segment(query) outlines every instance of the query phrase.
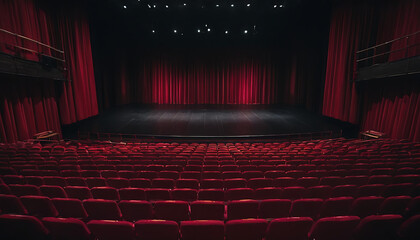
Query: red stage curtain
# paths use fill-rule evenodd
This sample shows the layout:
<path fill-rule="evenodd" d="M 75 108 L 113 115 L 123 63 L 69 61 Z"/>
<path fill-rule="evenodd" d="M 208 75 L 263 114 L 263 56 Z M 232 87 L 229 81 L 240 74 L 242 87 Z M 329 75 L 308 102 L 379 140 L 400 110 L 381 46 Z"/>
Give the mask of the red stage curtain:
<path fill-rule="evenodd" d="M 370 18 L 373 14 L 373 8 L 365 3 L 348 3 L 337 6 L 333 9 L 330 26 L 328 54 L 324 92 L 323 107 L 323 115 L 335 118 L 343 121 L 347 121 L 353 123 L 357 123 L 358 119 L 357 109 L 358 107 L 358 98 L 354 82 L 352 81 L 355 67 L 355 53 L 363 43 L 369 42 L 369 35 L 366 37 L 362 30 L 370 27 L 372 19 Z"/>
<path fill-rule="evenodd" d="M 345 4 L 341 3 L 333 8 L 331 20 L 326 77 L 324 91 L 323 114 L 338 119 L 355 123 L 360 123 L 363 130 L 373 129 L 378 131 L 382 131 L 393 137 L 419 140 L 418 128 L 420 124 L 418 116 L 418 108 L 414 103 L 418 102 L 419 85 L 410 85 L 402 79 L 392 81 L 385 86 L 377 81 L 366 83 L 370 86 L 363 88 L 360 92 L 356 92 L 356 87 L 353 81 L 355 65 L 355 51 L 387 41 L 418 31 L 420 24 L 420 3 L 415 0 L 404 0 L 400 1 L 385 1 L 379 5 L 374 1 L 368 1 L 361 3 Z M 392 61 L 419 54 L 419 49 L 411 48 L 406 56 L 404 52 L 390 53 L 387 60 Z M 402 47 L 406 42 L 397 42 L 388 47 L 388 50 L 395 50 Z"/>
<path fill-rule="evenodd" d="M 0 27 L 5 29 L 54 46 L 64 49 L 68 66 L 70 82 L 64 84 L 42 79 L 37 80 L 33 79 L 11 78 L 2 77 L 1 82 L 0 127 L 1 141 L 8 142 L 13 142 L 30 138 L 37 132 L 48 130 L 60 131 L 60 122 L 64 124 L 71 123 L 88 117 L 97 114 L 96 90 L 93 71 L 90 42 L 90 36 L 87 18 L 82 8 L 74 3 L 65 8 L 66 12 L 61 15 L 57 13 L 58 9 L 45 9 L 39 6 L 37 1 L 29 0 L 0 0 Z M 0 34 L 0 41 L 2 42 L 0 51 L 15 55 L 16 54 L 30 60 L 39 60 L 36 54 L 14 49 L 9 45 L 17 45 L 44 53 L 49 53 L 48 49 L 42 48 L 31 42 L 18 40 L 4 34 Z M 60 15 L 59 19 L 55 14 Z"/>
<path fill-rule="evenodd" d="M 56 100 L 54 83 L 42 80 L 25 79 L 27 80 L 18 79 L 2 78 L 0 85 L 1 100 L 0 107 L 0 130 L 2 142 L 15 142 L 19 140 L 25 140 L 33 137 L 36 133 L 48 130 L 52 130 L 60 133 L 61 129 Z"/>
<path fill-rule="evenodd" d="M 408 139 L 418 141 L 420 140 L 420 83 L 417 79 L 401 81 L 397 84 L 391 80 L 385 83 L 377 84 L 374 86 L 370 86 L 364 93 L 364 107 L 362 127 L 363 130 L 374 130 L 387 133 L 392 138 Z"/>
<path fill-rule="evenodd" d="M 73 5 L 59 11 L 55 19 L 57 27 L 59 31 L 55 36 L 55 41 L 57 45 L 64 50 L 65 54 L 66 63 L 69 69 L 68 74 L 68 78 L 70 82 L 65 83 L 60 99 L 59 104 L 60 115 L 62 124 L 69 124 L 98 114 L 98 110 L 96 94 L 96 90 L 92 57 L 89 26 L 87 16 L 84 5 L 79 3 L 71 3 Z"/>

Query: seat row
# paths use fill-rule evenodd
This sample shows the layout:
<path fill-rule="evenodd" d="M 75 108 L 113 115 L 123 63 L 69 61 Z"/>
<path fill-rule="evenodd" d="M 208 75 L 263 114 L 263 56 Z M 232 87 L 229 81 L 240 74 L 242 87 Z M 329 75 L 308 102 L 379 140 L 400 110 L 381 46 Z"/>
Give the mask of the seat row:
<path fill-rule="evenodd" d="M 93 198 L 97 199 L 120 200 L 147 200 L 151 201 L 162 200 L 182 200 L 186 201 L 203 200 L 225 201 L 245 199 L 254 199 L 258 200 L 267 199 L 289 199 L 312 198 L 319 198 L 324 199 L 332 197 L 345 197 L 382 196 L 384 197 L 406 195 L 407 196 L 420 196 L 420 184 L 401 183 L 403 184 L 372 184 L 359 186 L 353 185 L 339 185 L 334 187 L 322 185 L 305 188 L 300 186 L 284 187 L 269 187 L 252 189 L 243 187 L 223 189 L 222 187 L 205 189 L 179 188 L 172 189 L 164 188 L 117 188 L 105 186 L 89 188 L 85 186 L 69 186 L 63 187 L 55 185 L 43 185 L 39 186 L 24 184 L 26 185 L 12 184 L 8 185 L 0 184 L 0 194 L 13 194 L 19 196 L 25 196 L 29 195 L 55 197 L 69 197 L 83 200 Z"/>
<path fill-rule="evenodd" d="M 68 198 L 50 198 L 42 196 L 29 196 L 17 197 L 13 195 L 0 195 L 0 209 L 3 213 L 22 214 L 28 214 L 39 218 L 46 217 L 71 217 L 86 220 L 118 220 L 135 221 L 143 219 L 160 219 L 177 221 L 194 220 L 226 220 L 253 218 L 261 218 L 268 219 L 284 217 L 309 217 L 315 219 L 332 216 L 352 215 L 362 217 L 379 214 L 396 214 L 410 216 L 420 213 L 420 197 L 412 198 L 408 196 L 399 196 L 386 198 L 373 196 L 356 198 L 348 197 L 330 198 L 325 200 L 316 198 L 292 200 L 282 199 L 269 199 L 260 201 L 254 200 L 236 200 L 225 203 L 218 201 L 196 201 L 190 202 L 173 200 L 152 202 L 140 200 L 122 200 L 118 202 L 112 200 L 96 199 L 83 200 Z"/>
<path fill-rule="evenodd" d="M 416 184 L 420 183 L 420 175 L 414 174 L 409 174 L 393 176 L 387 175 L 377 175 L 369 176 L 361 175 L 342 177 L 335 176 L 323 177 L 285 177 L 277 172 L 268 172 L 265 177 L 257 174 L 251 175 L 254 172 L 249 172 L 248 178 L 244 178 L 240 175 L 234 174 L 226 175 L 225 178 L 218 178 L 218 175 L 207 172 L 207 174 L 202 176 L 193 172 L 184 172 L 181 178 L 172 177 L 168 174 L 155 177 L 155 173 L 146 172 L 142 172 L 137 175 L 126 176 L 127 178 L 116 177 L 112 175 L 84 177 L 76 176 L 69 176 L 65 177 L 57 176 L 33 176 L 11 175 L 0 175 L 0 183 L 13 184 L 49 185 L 66 186 L 87 186 L 91 187 L 104 186 L 109 186 L 117 188 L 132 187 L 137 187 L 148 188 L 152 187 L 159 188 L 191 188 L 195 189 L 206 188 L 219 188 L 246 187 L 254 188 L 271 187 L 283 187 L 298 186 L 309 187 L 323 185 L 333 186 L 344 185 L 355 185 L 359 186 L 369 184 L 390 184 L 409 183 Z"/>
<path fill-rule="evenodd" d="M 163 220 L 139 220 L 134 223 L 123 221 L 90 220 L 87 224 L 77 219 L 71 218 L 66 219 L 50 217 L 46 217 L 41 220 L 30 216 L 18 215 L 0 215 L 0 228 L 3 229 L 2 236 L 6 239 L 27 239 L 44 240 L 48 239 L 57 240 L 89 240 L 93 239 L 104 240 L 225 240 L 311 240 L 330 240 L 334 239 L 347 240 L 362 240 L 379 239 L 388 240 L 392 239 L 411 240 L 416 240 L 420 238 L 420 215 L 414 216 L 404 221 L 400 215 L 387 215 L 369 216 L 362 219 L 355 216 L 346 216 L 322 218 L 314 222 L 311 218 L 303 217 L 281 218 L 275 219 L 269 222 L 263 219 L 255 219 L 233 220 L 226 222 L 214 220 L 202 220 L 184 221 L 179 224 L 173 221 Z"/>

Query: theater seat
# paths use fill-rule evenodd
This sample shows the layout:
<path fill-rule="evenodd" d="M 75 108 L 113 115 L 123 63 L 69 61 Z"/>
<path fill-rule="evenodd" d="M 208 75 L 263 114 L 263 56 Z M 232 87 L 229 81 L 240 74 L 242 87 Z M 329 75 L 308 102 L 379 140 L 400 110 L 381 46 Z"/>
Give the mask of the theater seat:
<path fill-rule="evenodd" d="M 350 209 L 354 199 L 351 197 L 339 197 L 335 198 L 330 198 L 325 200 L 322 205 L 319 217 L 324 218 L 324 217 L 343 216 L 349 215 Z"/>
<path fill-rule="evenodd" d="M 28 213 L 24 206 L 18 197 L 11 195 L 0 194 L 0 207 L 1 213 L 5 214 L 28 214 Z"/>
<path fill-rule="evenodd" d="M 154 207 L 155 218 L 158 219 L 177 221 L 182 221 L 189 220 L 189 206 L 187 202 L 183 201 L 159 201 L 155 202 Z"/>
<path fill-rule="evenodd" d="M 225 192 L 221 189 L 203 189 L 198 191 L 198 199 L 201 200 L 221 201 L 223 201 L 225 200 Z"/>
<path fill-rule="evenodd" d="M 135 230 L 138 240 L 178 240 L 179 236 L 179 230 L 177 222 L 166 220 L 140 220 L 135 222 Z"/>
<path fill-rule="evenodd" d="M 170 200 L 171 198 L 169 189 L 162 189 L 154 188 L 156 189 L 151 188 L 153 189 L 146 189 L 146 199 L 150 201 L 151 201 Z"/>
<path fill-rule="evenodd" d="M 259 211 L 259 217 L 262 218 L 270 219 L 287 217 L 289 216 L 290 208 L 292 204 L 292 201 L 288 199 L 266 199 L 268 200 L 263 200 L 260 202 Z"/>
<path fill-rule="evenodd" d="M 184 240 L 224 240 L 224 225 L 223 221 L 211 220 L 195 220 L 193 221 L 185 221 L 181 222 L 181 226 L 180 226 L 182 238 Z"/>
<path fill-rule="evenodd" d="M 256 218 L 258 217 L 259 209 L 259 204 L 257 200 L 235 200 L 227 203 L 227 219 L 230 220 L 241 219 L 252 218 Z"/>
<path fill-rule="evenodd" d="M 80 200 L 88 199 L 92 198 L 92 195 L 90 190 L 88 187 L 76 186 L 68 186 L 64 188 L 68 197 L 71 198 L 76 198 Z"/>
<path fill-rule="evenodd" d="M 134 240 L 135 238 L 134 224 L 126 221 L 121 221 L 99 220 L 90 220 L 87 225 L 90 230 L 95 237 L 99 240 L 113 240 L 117 239 L 120 240 Z"/>
<path fill-rule="evenodd" d="M 40 191 L 41 191 L 42 195 L 46 196 L 50 198 L 67 198 L 67 195 L 63 188 L 59 186 L 55 186 L 43 185 L 39 187 Z"/>
<path fill-rule="evenodd" d="M 320 212 L 323 201 L 322 199 L 299 199 L 294 201 L 293 202 L 290 211 L 290 216 L 293 217 L 311 217 L 312 219 L 316 219 Z"/>
<path fill-rule="evenodd" d="M 401 223 L 402 223 L 403 219 L 400 215 L 379 215 L 377 216 L 370 216 L 363 218 L 356 228 L 354 232 L 354 238 L 357 240 L 370 240 L 375 239 L 388 240 L 392 240 L 396 238 L 397 230 Z"/>
<path fill-rule="evenodd" d="M 145 200 L 146 198 L 145 190 L 141 188 L 123 188 L 118 190 L 119 195 L 121 200 Z"/>
<path fill-rule="evenodd" d="M 13 215 L 7 214 L 0 216 L 0 220 L 1 238 L 7 240 L 5 239 L 16 240 L 24 240 L 28 239 L 35 240 L 49 240 L 48 231 L 42 223 L 42 222 L 35 217 L 31 216 L 17 215 Z"/>
<path fill-rule="evenodd" d="M 98 199 L 114 200 L 117 201 L 120 199 L 117 189 L 116 189 L 112 187 L 95 187 L 91 189 L 91 191 L 93 198 Z"/>
<path fill-rule="evenodd" d="M 83 205 L 88 215 L 89 219 L 100 220 L 120 220 L 122 216 L 122 215 L 118 206 L 116 202 L 111 200 L 97 199 L 89 199 L 83 201 Z"/>
<path fill-rule="evenodd" d="M 411 200 L 411 197 L 407 196 L 395 196 L 393 197 L 389 197 L 384 200 L 380 206 L 378 210 L 378 214 L 384 215 L 387 214 L 394 214 L 403 215 L 405 211 L 407 206 Z"/>
<path fill-rule="evenodd" d="M 420 239 L 420 230 L 419 232 L 420 226 L 420 215 L 415 215 L 413 216 L 402 223 L 398 230 L 398 235 L 399 239 L 404 240 L 416 240 Z"/>
<path fill-rule="evenodd" d="M 195 201 L 190 204 L 191 214 L 191 219 L 194 220 L 224 220 L 224 216 L 225 208 L 224 203 L 220 201 Z"/>
<path fill-rule="evenodd" d="M 197 190 L 193 189 L 175 189 L 171 191 L 172 199 L 174 200 L 189 201 L 193 201 L 197 200 Z"/>
<path fill-rule="evenodd" d="M 153 217 L 153 207 L 151 203 L 147 201 L 137 200 L 121 200 L 118 204 L 124 220 L 132 222 L 139 220 L 146 219 L 152 219 Z"/>
<path fill-rule="evenodd" d="M 82 201 L 78 199 L 66 198 L 53 198 L 52 201 L 59 214 L 59 217 L 68 218 L 72 218 L 83 219 L 87 218 L 87 214 L 83 206 Z"/>
<path fill-rule="evenodd" d="M 196 179 L 177 179 L 175 183 L 176 188 L 185 188 L 194 189 L 198 190 L 200 188 L 199 183 L 200 182 Z"/>
<path fill-rule="evenodd" d="M 46 217 L 42 219 L 42 221 L 45 227 L 49 230 L 52 240 L 91 240 L 91 233 L 83 221 L 73 218 L 62 218 Z"/>
<path fill-rule="evenodd" d="M 350 214 L 356 216 L 358 216 L 362 218 L 366 217 L 370 215 L 374 215 L 376 214 L 379 207 L 385 199 L 383 197 L 379 197 L 371 196 L 369 197 L 361 197 L 354 200 L 350 210 Z"/>
<path fill-rule="evenodd" d="M 324 240 L 352 240 L 352 234 L 354 230 L 360 221 L 360 218 L 356 216 L 340 216 L 336 217 L 332 217 L 322 218 L 315 222 L 312 227 L 309 233 L 309 239 Z"/>
<path fill-rule="evenodd" d="M 282 198 L 282 189 L 280 188 L 271 187 L 268 187 L 264 188 L 258 188 L 254 191 L 254 195 L 255 199 L 259 200 L 268 199 L 278 199 Z"/>
<path fill-rule="evenodd" d="M 24 196 L 20 198 L 20 199 L 27 210 L 29 215 L 35 216 L 39 218 L 46 217 L 54 217 L 58 216 L 58 213 L 56 209 L 51 201 L 48 197 L 40 196 Z"/>
<path fill-rule="evenodd" d="M 229 221 L 225 224 L 226 240 L 260 240 L 264 238 L 268 223 L 265 219 L 244 219 L 242 220 L 233 220 Z"/>
<path fill-rule="evenodd" d="M 308 240 L 308 233 L 313 223 L 312 219 L 308 217 L 291 217 L 289 218 L 280 218 L 272 220 L 269 224 L 267 230 L 266 236 L 265 240 Z"/>
<path fill-rule="evenodd" d="M 13 194 L 17 196 L 40 196 L 41 194 L 41 193 L 38 186 L 25 184 L 25 185 L 10 184 L 9 187 L 12 193 Z"/>
<path fill-rule="evenodd" d="M 225 193 L 225 199 L 228 201 L 234 200 L 249 199 L 253 199 L 254 195 L 254 193 L 253 189 L 249 188 L 236 188 L 232 189 L 228 189 Z"/>

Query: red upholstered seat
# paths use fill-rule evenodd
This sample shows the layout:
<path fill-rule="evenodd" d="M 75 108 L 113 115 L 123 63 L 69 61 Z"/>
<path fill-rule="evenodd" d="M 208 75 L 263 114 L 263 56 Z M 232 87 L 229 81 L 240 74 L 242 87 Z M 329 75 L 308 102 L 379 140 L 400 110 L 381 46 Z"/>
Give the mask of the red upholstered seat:
<path fill-rule="evenodd" d="M 225 199 L 225 194 L 224 190 L 220 189 L 203 189 L 198 191 L 198 199 L 201 200 L 205 200 L 220 201 L 224 201 Z"/>
<path fill-rule="evenodd" d="M 91 189 L 91 191 L 93 198 L 98 199 L 116 200 L 117 201 L 120 199 L 118 191 L 115 188 L 111 187 L 95 187 Z"/>
<path fill-rule="evenodd" d="M 44 225 L 49 231 L 52 240 L 68 240 L 72 239 L 85 240 L 91 240 L 91 233 L 83 221 L 73 218 L 62 218 L 46 217 L 42 219 Z"/>
<path fill-rule="evenodd" d="M 169 220 L 178 221 L 182 221 L 189 220 L 189 206 L 187 202 L 183 201 L 158 201 L 154 203 L 154 217 L 157 219 Z"/>
<path fill-rule="evenodd" d="M 175 183 L 176 188 L 182 188 L 197 189 L 197 191 L 200 187 L 200 184 L 198 180 L 196 179 L 177 179 Z"/>
<path fill-rule="evenodd" d="M 194 220 L 224 220 L 224 216 L 225 208 L 224 203 L 220 201 L 197 201 L 190 203 L 191 215 L 191 219 Z"/>
<path fill-rule="evenodd" d="M 223 221 L 211 220 L 196 220 L 192 221 L 185 221 L 181 222 L 180 231 L 181 229 L 181 235 L 183 240 L 198 240 L 196 239 L 205 240 L 224 240 L 224 225 Z"/>
<path fill-rule="evenodd" d="M 350 210 L 350 214 L 353 215 L 358 216 L 362 218 L 366 217 L 370 215 L 375 215 L 377 212 L 379 207 L 384 200 L 384 199 L 385 198 L 381 197 L 369 196 L 371 197 L 361 197 L 354 200 Z"/>
<path fill-rule="evenodd" d="M 48 197 L 40 196 L 23 196 L 19 198 L 27 210 L 29 215 L 35 216 L 40 218 L 45 217 L 55 217 L 59 214 L 51 201 Z"/>
<path fill-rule="evenodd" d="M 28 213 L 24 206 L 18 197 L 11 195 L 0 194 L 0 207 L 1 213 L 5 214 L 26 214 Z"/>
<path fill-rule="evenodd" d="M 140 220 L 135 222 L 135 231 L 137 235 L 137 240 L 178 240 L 179 236 L 179 230 L 178 225 L 175 221 L 163 220 Z"/>
<path fill-rule="evenodd" d="M 118 190 L 119 195 L 121 200 L 145 200 L 146 198 L 145 190 L 141 188 L 123 188 Z"/>
<path fill-rule="evenodd" d="M 291 207 L 290 212 L 290 216 L 295 217 L 311 217 L 312 219 L 316 219 L 320 212 L 323 201 L 322 199 L 318 199 L 314 198 L 316 199 L 302 199 L 294 200 Z"/>
<path fill-rule="evenodd" d="M 254 193 L 253 189 L 249 188 L 236 188 L 232 189 L 228 189 L 225 193 L 225 199 L 229 201 L 234 200 L 249 199 L 253 199 L 254 195 Z"/>
<path fill-rule="evenodd" d="M 40 196 L 41 194 L 41 193 L 38 186 L 25 184 L 23 185 L 13 184 L 9 184 L 11 185 L 8 185 L 11 191 L 11 193 L 17 196 L 25 196 L 29 195 L 34 196 Z"/>
<path fill-rule="evenodd" d="M 227 207 L 227 219 L 229 220 L 238 219 L 253 218 L 257 218 L 259 213 L 259 204 L 257 200 L 236 200 L 234 201 L 228 202 Z"/>
<path fill-rule="evenodd" d="M 362 219 L 354 231 L 354 239 L 359 240 L 366 240 L 377 239 L 388 240 L 395 239 L 397 235 L 397 230 L 401 223 L 402 223 L 403 219 L 400 215 L 380 215 L 376 216 L 372 215 Z"/>
<path fill-rule="evenodd" d="M 35 217 L 31 216 L 17 215 L 10 215 L 6 214 L 0 216 L 0 223 L 1 235 L 2 239 L 14 239 L 21 240 L 19 239 L 44 240 L 49 240 L 48 236 L 49 232 L 42 223 L 42 222 Z"/>
<path fill-rule="evenodd" d="M 290 208 L 292 204 L 292 201 L 288 199 L 266 199 L 268 200 L 263 200 L 260 202 L 259 211 L 259 217 L 262 218 L 280 218 L 287 217 L 289 216 Z"/>
<path fill-rule="evenodd" d="M 225 224 L 226 240 L 260 240 L 264 238 L 266 230 L 268 223 L 265 219 L 244 219 L 242 220 L 233 220 L 229 221 Z"/>
<path fill-rule="evenodd" d="M 124 220 L 133 222 L 138 220 L 147 219 L 152 219 L 153 217 L 153 207 L 151 203 L 147 201 L 137 200 L 121 200 L 118 204 Z"/>
<path fill-rule="evenodd" d="M 197 200 L 198 195 L 197 190 L 193 189 L 184 189 L 178 188 L 180 189 L 175 189 L 171 191 L 172 199 L 174 200 L 189 201 L 193 201 Z"/>
<path fill-rule="evenodd" d="M 398 230 L 398 235 L 399 239 L 406 240 L 415 240 L 420 239 L 420 230 L 419 232 L 420 226 L 420 215 L 415 215 L 413 216 L 402 223 Z"/>
<path fill-rule="evenodd" d="M 130 186 L 130 183 L 128 179 L 124 178 L 108 178 L 106 181 L 108 186 L 118 189 L 131 187 Z"/>
<path fill-rule="evenodd" d="M 271 221 L 268 226 L 265 240 L 276 240 L 280 239 L 285 240 L 308 240 L 308 233 L 313 223 L 312 219 L 308 217 L 292 217 L 290 218 L 278 218 Z"/>
<path fill-rule="evenodd" d="M 66 198 L 67 196 L 67 195 L 63 188 L 59 186 L 55 186 L 43 185 L 39 187 L 40 191 L 41 191 L 42 195 L 46 196 L 50 198 Z"/>
<path fill-rule="evenodd" d="M 83 201 L 83 205 L 88 215 L 89 219 L 102 220 L 120 220 L 122 216 L 121 212 L 116 202 L 111 200 L 97 199 L 89 199 Z"/>
<path fill-rule="evenodd" d="M 309 239 L 326 240 L 338 240 L 336 239 L 345 240 L 352 240 L 352 235 L 354 230 L 357 226 L 360 221 L 360 218 L 356 216 L 340 216 L 336 217 L 332 217 L 322 218 L 315 222 L 312 227 L 309 233 Z"/>
<path fill-rule="evenodd" d="M 338 197 L 336 198 L 331 198 L 327 199 L 324 201 L 320 211 L 320 216 L 321 218 L 325 217 L 340 216 L 345 216 L 350 214 L 350 209 L 353 202 L 354 198 L 350 197 Z"/>
<path fill-rule="evenodd" d="M 52 201 L 54 205 L 58 212 L 58 216 L 60 217 L 67 218 L 73 218 L 84 219 L 88 216 L 83 206 L 82 201 L 78 199 L 66 198 L 53 198 Z"/>
<path fill-rule="evenodd" d="M 89 221 L 87 225 L 91 232 L 95 236 L 100 240 L 112 240 L 116 239 L 123 240 L 134 240 L 135 238 L 134 224 L 129 222 L 123 221 L 96 220 L 91 220 L 93 221 Z"/>

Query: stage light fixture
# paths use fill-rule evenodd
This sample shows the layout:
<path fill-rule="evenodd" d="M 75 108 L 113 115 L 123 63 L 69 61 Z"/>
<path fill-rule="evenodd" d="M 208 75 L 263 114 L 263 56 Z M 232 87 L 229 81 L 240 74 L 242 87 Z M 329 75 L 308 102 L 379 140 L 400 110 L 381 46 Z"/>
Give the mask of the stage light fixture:
<path fill-rule="evenodd" d="M 127 6 L 125 5 L 122 7 L 125 9 L 127 9 Z"/>
<path fill-rule="evenodd" d="M 248 3 L 246 6 L 249 7 L 252 5 Z"/>
<path fill-rule="evenodd" d="M 175 33 L 177 33 L 177 30 L 175 29 L 172 31 Z"/>
<path fill-rule="evenodd" d="M 206 30 L 209 32 L 212 30 L 209 28 Z"/>
<path fill-rule="evenodd" d="M 231 4 L 232 9 L 234 6 L 234 4 Z"/>
<path fill-rule="evenodd" d="M 151 5 L 149 3 L 148 6 L 149 10 L 151 7 Z"/>
<path fill-rule="evenodd" d="M 200 33 L 202 31 L 199 29 L 197 29 L 197 32 Z"/>
<path fill-rule="evenodd" d="M 279 5 L 280 8 L 283 8 L 285 6 L 283 5 Z"/>
<path fill-rule="evenodd" d="M 219 6 L 219 4 L 216 4 L 217 9 Z"/>
<path fill-rule="evenodd" d="M 226 34 L 230 33 L 226 30 L 225 33 Z"/>
<path fill-rule="evenodd" d="M 169 8 L 169 6 L 167 5 L 164 6 L 167 8 Z"/>
<path fill-rule="evenodd" d="M 187 6 L 187 4 L 185 3 L 183 3 L 183 6 Z"/>
<path fill-rule="evenodd" d="M 244 34 L 247 34 L 248 32 L 248 30 L 244 30 Z"/>
<path fill-rule="evenodd" d="M 275 8 L 277 8 L 277 5 L 272 6 Z"/>
<path fill-rule="evenodd" d="M 155 30 L 152 30 L 152 33 L 155 33 Z"/>
<path fill-rule="evenodd" d="M 153 8 L 156 8 L 156 5 L 154 3 Z"/>

